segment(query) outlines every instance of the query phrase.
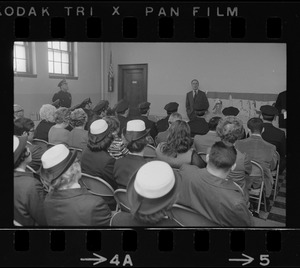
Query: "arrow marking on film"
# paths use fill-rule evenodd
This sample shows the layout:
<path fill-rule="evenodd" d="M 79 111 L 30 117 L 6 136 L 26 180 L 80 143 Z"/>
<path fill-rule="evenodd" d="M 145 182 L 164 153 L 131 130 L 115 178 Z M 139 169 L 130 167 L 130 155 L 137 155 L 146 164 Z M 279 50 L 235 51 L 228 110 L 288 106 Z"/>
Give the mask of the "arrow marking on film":
<path fill-rule="evenodd" d="M 245 262 L 241 264 L 244 266 L 245 265 L 251 264 L 250 263 L 255 259 L 245 254 L 241 254 L 245 257 L 247 258 L 245 259 L 229 259 L 229 261 L 240 261 Z"/>
<path fill-rule="evenodd" d="M 92 254 L 98 258 L 80 258 L 81 261 L 92 261 L 96 262 L 92 264 L 94 265 L 97 265 L 98 264 L 106 261 L 108 259 L 106 258 L 101 256 L 95 253 Z"/>

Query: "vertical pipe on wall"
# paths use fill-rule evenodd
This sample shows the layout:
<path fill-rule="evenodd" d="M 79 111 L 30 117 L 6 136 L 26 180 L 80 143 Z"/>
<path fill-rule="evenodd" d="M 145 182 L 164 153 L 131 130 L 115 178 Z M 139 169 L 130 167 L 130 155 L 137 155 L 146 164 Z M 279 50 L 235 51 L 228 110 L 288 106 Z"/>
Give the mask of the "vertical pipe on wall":
<path fill-rule="evenodd" d="M 101 63 L 100 80 L 101 80 L 100 83 L 100 99 L 105 99 L 104 92 L 104 45 L 102 41 L 100 44 L 100 51 Z"/>

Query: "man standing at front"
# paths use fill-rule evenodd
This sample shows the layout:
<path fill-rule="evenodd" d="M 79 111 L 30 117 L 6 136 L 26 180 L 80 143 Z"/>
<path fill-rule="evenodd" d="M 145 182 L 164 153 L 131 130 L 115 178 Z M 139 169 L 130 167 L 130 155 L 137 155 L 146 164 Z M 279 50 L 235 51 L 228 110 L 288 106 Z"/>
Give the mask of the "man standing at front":
<path fill-rule="evenodd" d="M 68 91 L 69 90 L 67 81 L 65 80 L 67 79 L 63 79 L 63 80 L 59 82 L 58 87 L 60 87 L 60 91 L 54 94 L 53 99 L 52 97 L 52 102 L 54 102 L 59 99 L 60 100 L 59 103 L 60 107 L 64 107 L 69 108 L 71 107 L 72 100 L 72 96 L 71 95 Z"/>
<path fill-rule="evenodd" d="M 194 111 L 194 106 L 196 102 L 197 104 L 197 106 L 200 107 L 209 107 L 209 103 L 205 93 L 199 89 L 199 81 L 195 79 L 194 78 L 191 82 L 192 87 L 192 91 L 188 92 L 186 95 L 186 109 L 187 115 L 190 120 L 195 116 Z"/>

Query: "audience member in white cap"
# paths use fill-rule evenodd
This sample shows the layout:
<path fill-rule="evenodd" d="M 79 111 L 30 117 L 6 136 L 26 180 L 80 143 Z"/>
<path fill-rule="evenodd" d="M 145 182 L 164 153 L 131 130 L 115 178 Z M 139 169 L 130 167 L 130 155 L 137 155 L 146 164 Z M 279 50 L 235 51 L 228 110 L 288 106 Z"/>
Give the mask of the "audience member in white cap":
<path fill-rule="evenodd" d="M 123 129 L 123 138 L 129 152 L 127 155 L 122 158 L 116 160 L 114 167 L 114 178 L 119 188 L 126 188 L 129 180 L 136 171 L 143 165 L 147 162 L 143 156 L 145 147 L 148 143 L 146 137 L 151 129 L 146 129 L 144 121 L 137 119 L 135 120 L 131 120 L 127 122 L 126 128 Z"/>
<path fill-rule="evenodd" d="M 122 139 L 122 138 L 119 137 L 118 134 L 120 130 L 120 123 L 117 117 L 115 116 L 106 116 L 104 119 L 108 121 L 111 126 L 111 130 L 114 137 L 114 139 L 109 148 L 108 149 L 109 154 L 114 158 L 117 159 L 121 158 L 126 155 L 127 155 L 129 151 L 128 150 Z"/>
<path fill-rule="evenodd" d="M 45 219 L 43 203 L 46 192 L 44 191 L 43 184 L 38 179 L 34 177 L 32 172 L 26 171 L 26 167 L 31 161 L 31 155 L 30 151 L 27 146 L 27 136 L 18 137 L 13 135 L 14 168 L 14 220 L 16 225 L 29 226 L 46 226 L 46 219 Z"/>
<path fill-rule="evenodd" d="M 177 199 L 180 180 L 179 175 L 174 172 L 170 165 L 162 161 L 154 160 L 143 165 L 132 177 L 127 187 L 127 196 L 130 206 L 130 213 L 124 212 L 117 212 L 112 218 L 110 224 L 112 226 L 178 226 L 179 224 L 173 220 L 170 210 Z"/>
<path fill-rule="evenodd" d="M 77 151 L 72 152 L 63 144 L 59 144 L 52 147 L 45 152 L 42 157 L 42 166 L 40 172 L 41 178 L 49 188 L 49 192 L 46 197 L 44 202 L 44 206 L 47 223 L 50 226 L 103 226 L 108 225 L 111 216 L 111 212 L 108 206 L 102 198 L 91 193 L 84 187 L 82 187 L 78 182 L 81 177 L 81 168 L 79 162 L 76 161 Z"/>
<path fill-rule="evenodd" d="M 200 168 L 205 168 L 206 164 L 202 158 L 198 156 L 196 151 L 192 147 L 193 141 L 191 137 L 190 129 L 189 124 L 182 120 L 177 120 L 170 125 L 168 137 L 166 142 L 159 143 L 156 150 L 157 159 L 164 161 L 170 164 L 174 168 L 180 168 L 182 164 L 187 164 L 196 165 Z"/>
<path fill-rule="evenodd" d="M 41 120 L 37 126 L 34 133 L 34 138 L 45 140 L 47 143 L 48 141 L 48 135 L 50 128 L 54 125 L 55 125 L 54 115 L 56 111 L 56 109 L 53 105 L 49 104 L 45 104 L 40 108 L 39 115 L 40 113 L 40 118 Z"/>
<path fill-rule="evenodd" d="M 98 119 L 91 124 L 90 129 L 88 135 L 88 142 L 87 146 L 83 152 L 82 151 L 81 162 L 82 172 L 95 176 L 97 176 L 103 179 L 109 183 L 113 188 L 116 188 L 116 184 L 113 178 L 113 169 L 115 162 L 115 158 L 111 157 L 107 150 L 111 144 L 114 138 L 111 131 L 111 125 L 107 123 L 107 121 L 103 119 Z"/>
<path fill-rule="evenodd" d="M 82 108 L 78 108 L 71 112 L 70 117 L 70 123 L 73 128 L 70 132 L 69 135 L 68 145 L 72 147 L 80 148 L 81 149 L 85 149 L 87 145 L 88 137 L 88 131 L 84 129 L 85 125 L 87 122 L 88 117 L 84 110 Z"/>
<path fill-rule="evenodd" d="M 67 145 L 68 145 L 69 137 L 69 133 L 70 133 L 66 128 L 68 127 L 70 118 L 69 119 L 70 114 L 70 110 L 69 109 L 64 107 L 59 107 L 56 111 L 54 115 L 54 119 L 56 124 L 50 128 L 48 135 L 48 139 L 49 143 L 56 144 L 63 143 Z"/>
<path fill-rule="evenodd" d="M 24 117 L 24 110 L 20 105 L 16 104 L 13 105 L 14 113 L 14 120 L 15 120 L 19 118 Z"/>

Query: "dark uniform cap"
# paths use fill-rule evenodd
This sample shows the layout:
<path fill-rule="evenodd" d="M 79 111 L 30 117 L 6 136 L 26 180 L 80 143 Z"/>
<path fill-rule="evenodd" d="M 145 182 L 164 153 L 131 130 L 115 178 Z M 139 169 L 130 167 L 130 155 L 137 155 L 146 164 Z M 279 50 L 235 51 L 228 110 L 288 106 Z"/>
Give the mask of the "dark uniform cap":
<path fill-rule="evenodd" d="M 122 113 L 126 111 L 129 107 L 129 105 L 127 101 L 125 100 L 123 100 L 119 102 L 116 107 L 115 110 L 116 113 Z"/>
<path fill-rule="evenodd" d="M 67 83 L 66 79 L 61 80 L 58 84 L 58 87 L 61 87 L 63 85 L 61 84 Z"/>
<path fill-rule="evenodd" d="M 171 102 L 167 104 L 166 104 L 164 108 L 167 112 L 177 112 L 179 104 L 175 102 Z"/>
<path fill-rule="evenodd" d="M 231 107 L 227 107 L 222 110 L 223 115 L 228 116 L 237 116 L 239 113 L 239 109 L 235 108 L 237 107 L 229 106 Z"/>
<path fill-rule="evenodd" d="M 273 106 L 269 105 L 264 105 L 260 107 L 260 112 L 261 110 L 262 114 L 270 116 L 273 116 L 278 114 L 278 110 Z"/>
<path fill-rule="evenodd" d="M 138 107 L 140 109 L 148 109 L 150 107 L 151 103 L 147 102 L 143 102 L 139 104 Z"/>
<path fill-rule="evenodd" d="M 106 100 L 100 100 L 98 104 L 94 107 L 93 111 L 97 113 L 102 111 L 108 108 L 109 104 L 110 103 Z"/>
<path fill-rule="evenodd" d="M 197 101 L 194 105 L 194 110 L 197 111 L 206 111 L 208 109 L 209 105 L 210 104 L 206 103 L 204 105 L 201 103 L 197 103 Z"/>

